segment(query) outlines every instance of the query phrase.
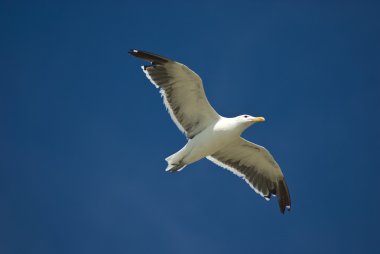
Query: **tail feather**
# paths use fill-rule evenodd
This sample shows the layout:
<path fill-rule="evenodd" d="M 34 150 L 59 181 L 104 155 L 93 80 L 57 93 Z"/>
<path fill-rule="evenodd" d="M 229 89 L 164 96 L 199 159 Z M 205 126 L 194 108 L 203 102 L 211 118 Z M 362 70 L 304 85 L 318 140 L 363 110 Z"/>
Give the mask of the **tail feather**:
<path fill-rule="evenodd" d="M 168 164 L 166 169 L 164 170 L 166 171 L 173 172 L 177 172 L 183 169 L 186 165 L 182 160 L 177 161 L 175 157 L 176 157 L 177 153 L 176 153 L 164 159 L 166 160 Z"/>
<path fill-rule="evenodd" d="M 185 166 L 186 168 L 186 164 L 180 163 L 182 164 L 168 164 L 167 168 L 164 170 L 167 172 L 177 172 L 181 171 Z"/>
<path fill-rule="evenodd" d="M 166 163 L 167 161 L 169 165 L 171 160 L 175 154 L 173 154 L 171 155 L 166 158 L 165 159 Z"/>

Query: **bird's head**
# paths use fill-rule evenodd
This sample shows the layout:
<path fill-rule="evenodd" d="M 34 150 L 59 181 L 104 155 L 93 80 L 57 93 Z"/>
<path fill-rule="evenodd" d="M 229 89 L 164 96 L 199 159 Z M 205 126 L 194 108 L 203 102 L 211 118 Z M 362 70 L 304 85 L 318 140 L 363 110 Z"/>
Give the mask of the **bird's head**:
<path fill-rule="evenodd" d="M 244 129 L 247 128 L 253 124 L 259 122 L 264 122 L 265 120 L 265 118 L 263 117 L 256 117 L 248 115 L 241 115 L 235 118 L 239 124 L 245 127 Z"/>

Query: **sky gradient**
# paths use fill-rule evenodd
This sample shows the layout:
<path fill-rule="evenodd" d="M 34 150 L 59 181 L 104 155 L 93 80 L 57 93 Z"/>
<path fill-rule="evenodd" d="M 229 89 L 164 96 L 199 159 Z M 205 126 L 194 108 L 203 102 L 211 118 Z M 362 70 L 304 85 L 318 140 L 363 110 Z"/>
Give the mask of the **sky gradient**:
<path fill-rule="evenodd" d="M 0 254 L 34 253 L 38 254 L 63 253 L 291 253 L 379 253 L 380 175 L 380 63 L 380 3 L 375 1 L 273 1 L 254 0 L 250 1 L 30 1 L 1 1 L 0 6 L 0 118 Z M 180 149 L 186 141 L 165 110 L 157 89 L 146 79 L 139 66 L 145 63 L 128 55 L 131 47 L 154 52 L 184 63 L 202 77 L 209 101 L 221 115 L 229 117 L 242 114 L 263 116 L 268 120 L 247 130 L 242 136 L 269 149 L 284 171 L 292 199 L 292 212 L 280 215 L 276 199 L 267 202 L 255 193 L 244 181 L 206 160 L 199 161 L 177 174 L 166 173 L 164 158 Z"/>

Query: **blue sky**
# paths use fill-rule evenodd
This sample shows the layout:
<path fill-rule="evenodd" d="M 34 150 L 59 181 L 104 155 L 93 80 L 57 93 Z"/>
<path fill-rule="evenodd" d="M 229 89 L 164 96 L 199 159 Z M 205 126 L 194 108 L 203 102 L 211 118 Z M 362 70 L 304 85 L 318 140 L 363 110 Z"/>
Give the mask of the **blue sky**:
<path fill-rule="evenodd" d="M 379 189 L 380 115 L 380 4 L 376 1 L 253 1 L 1 1 L 0 6 L 0 118 L 0 253 L 255 253 L 379 253 L 378 236 L 380 205 Z M 209 100 L 217 111 L 224 116 L 247 114 L 266 116 L 267 121 L 248 129 L 242 136 L 269 149 L 283 169 L 292 197 L 292 212 L 280 215 L 275 199 L 267 202 L 254 193 L 241 179 L 205 160 L 195 163 L 176 175 L 165 173 L 165 158 L 183 146 L 186 140 L 176 128 L 165 110 L 158 92 L 144 76 L 139 66 L 144 63 L 127 55 L 131 47 L 158 53 L 186 64 L 202 77 Z"/>

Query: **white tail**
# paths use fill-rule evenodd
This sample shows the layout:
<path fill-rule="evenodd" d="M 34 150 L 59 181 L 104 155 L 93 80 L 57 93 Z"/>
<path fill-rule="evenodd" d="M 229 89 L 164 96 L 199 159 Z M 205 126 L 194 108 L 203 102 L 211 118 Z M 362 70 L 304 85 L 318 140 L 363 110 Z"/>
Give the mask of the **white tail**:
<path fill-rule="evenodd" d="M 181 170 L 187 165 L 182 161 L 183 157 L 181 153 L 182 149 L 176 153 L 171 155 L 164 159 L 166 160 L 168 164 L 165 170 L 165 171 L 176 172 Z"/>

